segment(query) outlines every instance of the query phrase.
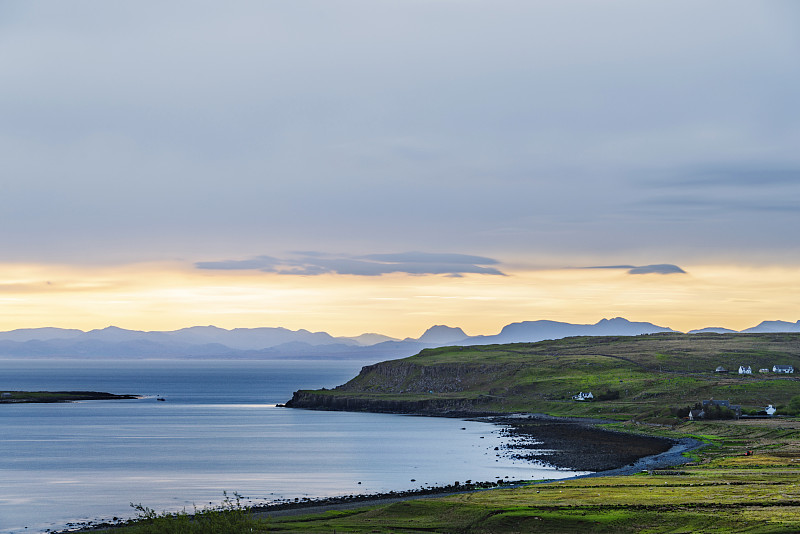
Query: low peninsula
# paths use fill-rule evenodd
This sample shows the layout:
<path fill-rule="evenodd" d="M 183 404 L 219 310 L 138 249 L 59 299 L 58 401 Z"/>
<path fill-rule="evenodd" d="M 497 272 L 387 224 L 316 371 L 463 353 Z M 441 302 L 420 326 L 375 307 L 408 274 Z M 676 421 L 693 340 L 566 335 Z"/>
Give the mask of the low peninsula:
<path fill-rule="evenodd" d="M 4 392 L 0 392 L 0 404 L 25 403 L 59 403 L 92 400 L 127 400 L 140 398 L 139 396 L 133 395 L 121 395 L 104 392 L 82 391 L 39 391 L 35 392 L 21 391 L 8 391 Z"/>

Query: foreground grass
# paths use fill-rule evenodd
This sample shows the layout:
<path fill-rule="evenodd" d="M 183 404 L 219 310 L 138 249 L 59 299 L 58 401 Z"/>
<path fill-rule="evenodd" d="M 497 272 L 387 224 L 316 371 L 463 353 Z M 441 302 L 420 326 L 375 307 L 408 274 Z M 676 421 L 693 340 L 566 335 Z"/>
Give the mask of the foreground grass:
<path fill-rule="evenodd" d="M 405 533 L 428 532 L 455 533 L 568 532 L 645 532 L 662 533 L 695 532 L 800 532 L 800 471 L 794 466 L 759 467 L 755 472 L 750 464 L 741 469 L 734 463 L 727 468 L 681 470 L 679 475 L 648 475 L 584 479 L 536 485 L 510 490 L 497 490 L 442 498 L 411 501 L 345 514 L 332 514 L 301 518 L 273 518 L 270 532 L 386 532 Z"/>
<path fill-rule="evenodd" d="M 109 532 L 131 534 L 243 534 L 255 532 L 266 532 L 267 520 L 254 517 L 248 508 L 240 504 L 240 497 L 236 493 L 232 499 L 226 494 L 222 506 L 216 509 L 197 511 L 191 514 L 184 511 L 178 514 L 158 513 L 154 510 L 140 504 L 132 505 L 138 513 L 138 518 L 125 526 L 103 530 Z"/>
<path fill-rule="evenodd" d="M 660 533 L 717 532 L 800 532 L 800 420 L 761 420 L 756 421 L 686 423 L 676 427 L 649 427 L 650 433 L 672 436 L 693 435 L 709 443 L 692 464 L 665 471 L 621 477 L 599 477 L 530 485 L 521 488 L 484 491 L 444 497 L 410 500 L 388 505 L 329 512 L 323 514 L 285 517 L 253 514 L 228 502 L 228 511 L 195 517 L 151 518 L 121 530 L 123 534 L 211 533 L 215 532 L 245 533 L 457 533 L 474 534 L 530 532 L 637 532 Z M 641 431 L 643 427 L 633 425 L 615 425 L 619 430 Z"/>

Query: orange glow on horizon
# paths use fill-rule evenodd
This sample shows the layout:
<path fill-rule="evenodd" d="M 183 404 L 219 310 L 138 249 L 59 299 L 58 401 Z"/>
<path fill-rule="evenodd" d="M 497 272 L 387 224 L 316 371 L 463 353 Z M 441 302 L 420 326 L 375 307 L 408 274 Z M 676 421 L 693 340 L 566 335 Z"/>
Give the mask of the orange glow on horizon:
<path fill-rule="evenodd" d="M 796 267 L 688 266 L 686 275 L 628 275 L 624 270 L 576 269 L 509 272 L 509 276 L 468 275 L 461 278 L 397 274 L 369 277 L 342 275 L 296 276 L 244 271 L 202 271 L 176 262 L 97 267 L 0 264 L 0 330 L 53 326 L 86 330 L 112 325 L 137 330 L 172 330 L 195 325 L 213 325 L 225 328 L 269 326 L 327 332 L 345 337 L 373 331 L 399 338 L 420 336 L 430 325 L 443 324 L 462 327 L 468 335 L 493 334 L 511 322 L 544 319 L 576 323 L 594 323 L 603 318 L 624 317 L 632 321 L 645 321 L 683 331 L 714 325 L 740 330 L 766 320 L 796 321 L 800 300 Z"/>

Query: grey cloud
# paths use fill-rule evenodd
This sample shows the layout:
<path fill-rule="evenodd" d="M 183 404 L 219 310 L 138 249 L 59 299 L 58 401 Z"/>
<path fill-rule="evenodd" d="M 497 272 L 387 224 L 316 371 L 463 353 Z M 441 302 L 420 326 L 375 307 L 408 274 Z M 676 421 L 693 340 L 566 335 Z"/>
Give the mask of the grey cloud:
<path fill-rule="evenodd" d="M 686 271 L 675 265 L 671 264 L 655 264 L 651 265 L 640 266 L 624 265 L 600 266 L 585 267 L 587 269 L 624 269 L 628 271 L 628 274 L 634 275 L 643 274 L 660 274 L 664 275 L 671 274 L 686 274 Z"/>
<path fill-rule="evenodd" d="M 335 274 L 365 276 L 377 276 L 393 273 L 403 273 L 415 275 L 444 275 L 459 277 L 465 274 L 483 274 L 505 276 L 502 271 L 486 265 L 496 265 L 498 261 L 491 258 L 457 254 L 443 254 L 416 252 L 368 255 L 352 257 L 345 255 L 332 255 L 309 251 L 305 251 L 292 257 L 281 259 L 265 256 L 242 260 L 205 261 L 196 263 L 195 268 L 207 270 L 256 270 L 287 275 L 314 276 L 324 274 Z"/>
<path fill-rule="evenodd" d="M 736 166 L 724 165 L 708 165 L 685 169 L 674 169 L 670 171 L 669 176 L 664 176 L 659 173 L 647 183 L 650 187 L 671 189 L 680 188 L 694 189 L 699 188 L 713 188 L 724 187 L 769 189 L 780 188 L 800 188 L 800 168 L 792 167 L 777 167 L 769 163 L 760 164 L 748 163 L 743 163 Z"/>
<path fill-rule="evenodd" d="M 232 260 L 214 261 L 198 262 L 194 265 L 199 269 L 216 270 L 259 270 L 267 272 L 274 271 L 276 265 L 280 263 L 280 260 L 267 256 L 260 256 L 251 259 L 241 260 Z"/>
<path fill-rule="evenodd" d="M 328 257 L 331 255 L 326 253 L 316 251 L 302 250 L 296 250 L 289 253 L 300 256 L 317 257 Z"/>
<path fill-rule="evenodd" d="M 682 181 L 680 185 L 691 186 L 728 186 L 759 187 L 759 188 L 777 186 L 800 186 L 800 169 L 766 169 L 724 169 L 709 171 L 692 178 L 688 178 Z"/>
<path fill-rule="evenodd" d="M 669 264 L 657 264 L 653 265 L 649 265 L 631 268 L 628 272 L 630 274 L 686 274 L 686 271 L 675 265 Z"/>
<path fill-rule="evenodd" d="M 759 197 L 751 195 L 750 198 L 727 198 L 721 195 L 716 197 L 712 196 L 699 197 L 688 195 L 673 195 L 649 199 L 643 202 L 644 205 L 669 209 L 706 210 L 716 210 L 733 213 L 760 212 L 786 212 L 791 213 L 800 211 L 800 195 L 798 193 L 796 202 L 791 196 L 782 198 Z"/>

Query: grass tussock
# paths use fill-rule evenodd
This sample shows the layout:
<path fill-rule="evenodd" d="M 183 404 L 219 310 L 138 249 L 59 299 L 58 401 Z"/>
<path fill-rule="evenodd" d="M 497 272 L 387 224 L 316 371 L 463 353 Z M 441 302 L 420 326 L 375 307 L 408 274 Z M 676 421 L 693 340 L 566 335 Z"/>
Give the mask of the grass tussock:
<path fill-rule="evenodd" d="M 114 534 L 246 534 L 268 532 L 266 520 L 253 517 L 248 507 L 241 505 L 240 495 L 234 493 L 232 499 L 226 492 L 224 501 L 219 508 L 199 511 L 195 510 L 190 514 L 185 511 L 173 514 L 165 512 L 159 513 L 141 504 L 130 504 L 137 511 L 137 517 L 126 525 L 113 529 Z"/>

